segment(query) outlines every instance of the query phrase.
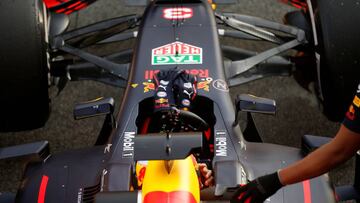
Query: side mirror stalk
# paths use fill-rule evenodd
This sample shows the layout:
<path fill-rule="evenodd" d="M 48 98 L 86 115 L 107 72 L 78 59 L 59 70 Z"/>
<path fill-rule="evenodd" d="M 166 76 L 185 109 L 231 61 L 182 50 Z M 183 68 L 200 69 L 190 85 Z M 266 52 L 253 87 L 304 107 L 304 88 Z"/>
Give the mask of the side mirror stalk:
<path fill-rule="evenodd" d="M 235 117 L 234 126 L 238 124 L 238 112 L 240 111 L 252 113 L 257 113 L 275 115 L 276 111 L 276 104 L 275 100 L 266 98 L 258 97 L 248 94 L 241 94 L 239 95 L 238 95 L 235 101 L 236 107 L 236 113 Z"/>

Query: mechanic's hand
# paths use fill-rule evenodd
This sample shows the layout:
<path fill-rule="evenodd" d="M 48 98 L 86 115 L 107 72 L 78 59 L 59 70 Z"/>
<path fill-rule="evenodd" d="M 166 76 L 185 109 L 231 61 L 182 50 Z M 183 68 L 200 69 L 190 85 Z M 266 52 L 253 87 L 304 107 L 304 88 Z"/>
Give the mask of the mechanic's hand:
<path fill-rule="evenodd" d="M 214 178 L 212 174 L 212 171 L 208 169 L 206 164 L 204 163 L 198 163 L 198 166 L 201 177 L 202 175 L 201 182 L 201 188 L 205 187 L 209 187 L 214 185 Z"/>
<path fill-rule="evenodd" d="M 196 92 L 197 79 L 196 77 L 192 75 L 185 72 L 184 72 L 180 74 L 180 76 L 175 80 L 174 85 L 174 89 L 176 89 L 176 96 L 175 94 L 176 102 L 177 106 L 181 109 L 187 109 L 191 108 L 191 102 L 195 99 L 197 91 Z"/>
<path fill-rule="evenodd" d="M 173 84 L 177 77 L 178 78 L 180 74 L 184 72 L 184 70 L 176 69 L 178 68 L 172 68 L 174 69 L 166 70 L 162 70 L 157 74 L 154 76 L 156 88 L 154 98 L 155 107 L 154 105 L 155 112 L 160 111 L 166 110 L 170 109 L 170 107 L 175 105 L 175 100 L 173 92 Z"/>
<path fill-rule="evenodd" d="M 231 201 L 231 203 L 262 203 L 268 198 L 274 194 L 283 186 L 280 181 L 277 172 L 274 173 L 260 177 L 237 189 Z"/>

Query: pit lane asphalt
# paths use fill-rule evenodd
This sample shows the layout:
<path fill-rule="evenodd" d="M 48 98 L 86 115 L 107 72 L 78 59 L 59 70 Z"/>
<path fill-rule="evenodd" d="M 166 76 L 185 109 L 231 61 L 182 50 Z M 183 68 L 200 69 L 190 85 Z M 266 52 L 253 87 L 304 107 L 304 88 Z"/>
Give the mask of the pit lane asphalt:
<path fill-rule="evenodd" d="M 272 98 L 277 101 L 277 112 L 276 116 L 255 115 L 255 120 L 261 134 L 266 142 L 299 147 L 301 136 L 307 134 L 333 136 L 338 128 L 339 124 L 330 122 L 321 114 L 314 96 L 300 87 L 292 77 L 271 77 L 230 89 L 233 98 L 239 93 L 250 93 L 258 96 Z M 70 82 L 60 95 L 56 96 L 56 87 L 50 88 L 52 103 L 52 113 L 48 122 L 44 128 L 29 132 L 11 133 L 0 133 L 0 147 L 8 146 L 40 140 L 48 140 L 53 154 L 66 150 L 91 146 L 95 141 L 103 120 L 99 118 L 92 118 L 74 122 L 72 115 L 72 109 L 75 103 L 90 100 L 102 96 L 112 96 L 117 101 L 116 105 L 120 106 L 123 90 L 115 88 L 94 82 Z M 123 0 L 100 0 L 84 10 L 71 16 L 71 28 L 80 27 L 100 20 L 132 13 L 141 13 L 142 9 L 131 7 L 124 7 Z M 293 8 L 273 0 L 239 0 L 238 5 L 224 6 L 219 6 L 219 10 L 239 13 L 257 16 L 281 22 L 282 16 Z M 16 191 L 21 175 L 22 164 L 10 161 L 0 161 L 0 191 Z M 331 172 L 331 178 L 336 185 L 350 183 L 353 178 L 353 159 Z M 228 39 L 224 39 L 221 43 L 254 50 L 262 49 L 263 44 L 244 42 Z M 121 46 L 131 46 L 127 43 Z"/>

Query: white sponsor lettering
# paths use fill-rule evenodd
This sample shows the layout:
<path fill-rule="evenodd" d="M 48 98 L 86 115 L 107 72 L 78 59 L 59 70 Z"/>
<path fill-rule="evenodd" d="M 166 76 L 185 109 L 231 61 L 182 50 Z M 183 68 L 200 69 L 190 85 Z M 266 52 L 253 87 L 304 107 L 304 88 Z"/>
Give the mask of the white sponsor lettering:
<path fill-rule="evenodd" d="M 183 61 L 184 61 L 185 57 L 185 55 L 181 56 L 176 56 L 178 57 L 172 56 L 170 56 L 168 57 L 172 58 L 175 63 L 179 63 Z"/>
<path fill-rule="evenodd" d="M 81 188 L 79 188 L 77 199 L 77 203 L 82 203 L 83 189 Z"/>
<path fill-rule="evenodd" d="M 188 59 L 183 61 L 185 62 L 184 63 L 192 64 L 193 63 L 197 63 L 197 60 L 195 60 L 193 55 L 188 56 Z"/>
<path fill-rule="evenodd" d="M 135 132 L 126 132 L 124 133 L 123 146 L 123 157 L 132 157 L 133 155 L 134 147 L 134 143 L 133 139 L 135 138 Z"/>
<path fill-rule="evenodd" d="M 154 49 L 152 49 L 152 65 L 179 64 L 202 64 L 202 48 L 191 45 L 177 41 Z"/>
<path fill-rule="evenodd" d="M 216 138 L 216 156 L 227 156 L 227 146 L 226 137 L 218 137 L 220 138 Z"/>
<path fill-rule="evenodd" d="M 165 63 L 163 64 L 169 63 L 170 59 L 170 57 L 166 56 L 157 56 L 157 59 L 158 63 L 162 64 Z"/>

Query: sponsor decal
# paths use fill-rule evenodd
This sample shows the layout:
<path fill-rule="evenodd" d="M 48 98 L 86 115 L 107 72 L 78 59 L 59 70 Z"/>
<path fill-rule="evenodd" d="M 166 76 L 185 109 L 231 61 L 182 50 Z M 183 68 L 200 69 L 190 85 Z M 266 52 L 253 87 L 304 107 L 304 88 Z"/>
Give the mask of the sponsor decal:
<path fill-rule="evenodd" d="M 213 87 L 218 90 L 226 92 L 229 92 L 229 88 L 226 82 L 227 81 L 225 81 L 221 79 L 218 79 L 213 82 Z"/>
<path fill-rule="evenodd" d="M 155 101 L 155 105 L 154 107 L 155 109 L 164 108 L 170 107 L 169 100 L 167 99 L 161 98 L 156 100 Z"/>
<path fill-rule="evenodd" d="M 150 91 L 155 90 L 155 84 L 152 82 L 143 82 L 144 88 L 144 93 L 146 93 Z"/>
<path fill-rule="evenodd" d="M 161 79 L 160 84 L 157 89 L 160 91 L 163 90 L 165 93 L 168 83 L 169 85 L 169 81 L 166 81 L 162 80 Z"/>
<path fill-rule="evenodd" d="M 105 169 L 103 169 L 101 179 L 101 184 L 100 191 L 103 191 L 104 190 L 104 186 L 105 176 L 107 175 L 108 171 Z"/>
<path fill-rule="evenodd" d="M 133 88 L 135 88 L 139 85 L 137 84 L 131 84 L 132 89 Z"/>
<path fill-rule="evenodd" d="M 348 112 L 347 111 L 346 116 L 349 120 L 353 121 L 355 118 L 355 110 L 353 106 L 354 105 L 350 105 Z"/>
<path fill-rule="evenodd" d="M 138 186 L 142 186 L 143 181 L 145 176 L 146 170 L 147 164 L 148 166 L 148 161 L 137 161 L 136 166 L 136 173 L 138 184 Z"/>
<path fill-rule="evenodd" d="M 187 95 L 189 98 L 194 99 L 194 95 L 195 96 L 193 91 L 190 92 L 186 90 L 183 90 L 183 93 Z M 192 97 L 192 95 L 193 95 L 193 96 Z"/>
<path fill-rule="evenodd" d="M 124 133 L 123 146 L 123 155 L 122 153 L 123 158 L 132 158 L 134 153 L 134 144 L 135 132 L 126 132 Z"/>
<path fill-rule="evenodd" d="M 169 84 L 169 81 L 160 80 L 160 84 L 162 85 L 166 85 L 165 86 Z"/>
<path fill-rule="evenodd" d="M 156 100 L 155 101 L 156 104 L 161 104 L 169 102 L 168 101 L 168 99 L 161 98 Z"/>
<path fill-rule="evenodd" d="M 154 108 L 156 109 L 163 108 L 171 107 L 170 106 L 168 102 L 168 99 L 161 98 L 156 100 L 155 99 L 155 104 Z"/>
<path fill-rule="evenodd" d="M 109 153 L 111 149 L 112 144 L 107 144 L 105 148 L 104 149 L 104 154 Z"/>
<path fill-rule="evenodd" d="M 180 7 L 176 8 L 167 8 L 163 10 L 163 18 L 170 20 L 183 19 L 185 19 L 192 18 L 193 14 L 193 12 L 192 8 L 183 7 Z"/>
<path fill-rule="evenodd" d="M 207 69 L 189 69 L 184 71 L 188 74 L 190 74 L 196 76 L 200 79 L 198 83 L 197 81 L 197 89 L 199 90 L 203 90 L 209 92 L 210 88 L 210 85 L 213 80 L 210 76 L 209 78 L 209 70 Z M 152 91 L 156 89 L 155 82 L 154 84 L 153 80 L 155 76 L 160 70 L 146 70 L 144 75 L 144 79 L 147 81 L 142 83 L 144 87 L 144 93 L 146 93 Z M 160 85 L 161 84 L 167 81 L 160 81 Z M 188 86 L 190 85 L 185 84 Z M 157 95 L 160 97 L 162 96 Z"/>
<path fill-rule="evenodd" d="M 202 78 L 201 82 L 198 82 L 197 85 L 197 89 L 199 90 L 203 89 L 202 90 L 209 92 L 210 88 L 210 83 L 212 82 L 212 78 L 211 78 L 207 77 L 209 78 L 203 79 Z"/>
<path fill-rule="evenodd" d="M 189 69 L 184 71 L 188 74 L 190 74 L 196 76 L 199 78 L 203 78 L 205 79 L 209 78 L 209 70 L 207 69 Z M 155 75 L 161 70 L 146 70 L 145 72 L 144 79 L 146 80 L 150 80 L 154 79 Z"/>
<path fill-rule="evenodd" d="M 161 65 L 182 64 L 202 64 L 202 48 L 191 45 L 177 41 L 154 49 L 152 49 L 152 65 Z"/>
<path fill-rule="evenodd" d="M 79 188 L 79 189 L 77 197 L 77 203 L 82 203 L 83 189 L 84 188 Z"/>
<path fill-rule="evenodd" d="M 162 104 L 158 104 L 153 107 L 156 109 L 165 108 L 169 108 L 170 106 L 167 102 L 166 104 L 164 103 L 160 103 Z"/>
<path fill-rule="evenodd" d="M 241 167 L 241 175 L 240 184 L 243 185 L 247 184 L 247 175 L 243 167 Z"/>
<path fill-rule="evenodd" d="M 190 106 L 190 101 L 187 99 L 183 99 L 182 102 L 183 105 L 186 106 Z"/>
<path fill-rule="evenodd" d="M 188 82 L 183 84 L 184 87 L 189 89 L 192 88 L 192 83 Z"/>
<path fill-rule="evenodd" d="M 216 131 L 215 136 L 215 152 L 216 156 L 221 156 L 226 157 L 227 155 L 227 139 L 226 132 L 222 130 L 220 131 Z"/>
<path fill-rule="evenodd" d="M 357 107 L 359 108 L 360 106 L 360 98 L 357 96 L 356 95 L 353 101 L 353 104 Z"/>
<path fill-rule="evenodd" d="M 157 96 L 160 97 L 166 97 L 167 96 L 166 92 L 161 91 L 157 93 Z"/>
<path fill-rule="evenodd" d="M 210 88 L 210 85 L 211 81 L 206 80 L 204 81 L 198 82 L 197 85 L 197 89 L 199 90 L 203 90 L 209 92 Z M 143 82 L 144 88 L 144 93 L 151 92 L 149 91 L 154 91 L 155 89 L 155 83 L 151 82 Z M 160 97 L 162 96 L 157 95 Z"/>
<path fill-rule="evenodd" d="M 142 167 L 139 172 L 138 179 L 138 181 L 142 183 L 145 176 L 146 168 L 147 167 Z"/>

